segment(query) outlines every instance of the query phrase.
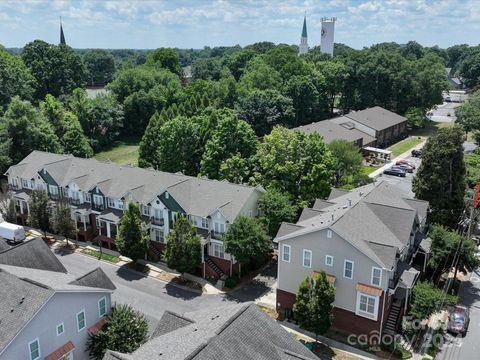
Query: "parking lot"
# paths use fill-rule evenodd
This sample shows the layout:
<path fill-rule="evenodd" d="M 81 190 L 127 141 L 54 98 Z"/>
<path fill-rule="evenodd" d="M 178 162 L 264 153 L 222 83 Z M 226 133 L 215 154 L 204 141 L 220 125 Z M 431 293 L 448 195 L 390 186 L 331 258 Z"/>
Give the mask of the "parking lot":
<path fill-rule="evenodd" d="M 382 179 L 390 184 L 394 185 L 403 196 L 408 197 L 414 197 L 414 193 L 412 191 L 412 180 L 415 175 L 418 168 L 420 166 L 421 160 L 420 158 L 412 157 L 411 156 L 404 159 L 415 164 L 416 168 L 413 173 L 407 173 L 405 177 L 400 177 L 389 175 L 384 174 L 380 175 L 377 179 Z M 394 166 L 394 163 L 391 164 Z"/>

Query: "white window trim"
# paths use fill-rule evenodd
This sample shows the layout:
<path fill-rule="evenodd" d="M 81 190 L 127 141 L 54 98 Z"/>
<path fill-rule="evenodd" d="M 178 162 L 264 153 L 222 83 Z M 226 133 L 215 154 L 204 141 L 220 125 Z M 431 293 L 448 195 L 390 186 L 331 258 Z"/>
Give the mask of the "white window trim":
<path fill-rule="evenodd" d="M 290 263 L 291 261 L 291 246 L 286 244 L 282 244 L 282 252 L 281 257 L 282 255 L 282 261 Z M 284 253 L 285 255 L 285 248 L 288 248 L 288 260 L 285 260 Z"/>
<path fill-rule="evenodd" d="M 333 267 L 334 263 L 334 257 L 330 255 L 326 255 L 325 258 L 325 265 L 331 267 Z M 330 259 L 331 259 L 331 264 L 329 264 L 327 260 Z"/>
<path fill-rule="evenodd" d="M 302 258 L 302 263 L 303 267 L 307 268 L 311 268 L 312 266 L 313 255 L 311 250 L 305 249 L 303 249 Z M 305 256 L 308 252 L 310 255 L 310 266 L 306 266 L 305 264 L 306 256 Z"/>
<path fill-rule="evenodd" d="M 57 336 L 58 336 L 62 335 L 65 331 L 64 322 L 62 322 L 56 325 L 56 332 Z M 61 331 L 59 334 L 58 329 L 61 325 L 62 327 L 62 333 Z"/>
<path fill-rule="evenodd" d="M 99 318 L 101 318 L 107 314 L 107 301 L 105 296 L 103 297 L 102 298 L 98 300 L 98 310 Z M 100 302 L 103 300 L 105 303 L 105 311 L 102 315 L 100 312 Z"/>
<path fill-rule="evenodd" d="M 350 260 L 345 259 L 344 261 L 343 276 L 345 278 L 349 279 L 353 279 L 354 267 L 354 262 Z M 349 277 L 345 276 L 346 264 L 348 262 L 352 264 L 351 275 L 351 277 Z"/>
<path fill-rule="evenodd" d="M 382 283 L 382 269 L 377 267 L 372 267 L 371 278 L 371 285 L 380 287 Z M 380 271 L 379 282 L 378 284 L 375 284 L 373 280 L 374 280 L 374 272 L 375 270 L 379 270 Z"/>
<path fill-rule="evenodd" d="M 327 238 L 332 238 L 332 230 L 328 229 L 327 232 Z"/>
<path fill-rule="evenodd" d="M 214 241 L 212 238 L 211 242 L 212 244 L 211 253 L 212 251 L 212 256 L 220 258 L 225 259 L 225 250 L 224 243 L 220 241 Z M 222 252 L 219 251 L 218 257 L 215 253 L 215 245 L 223 247 L 223 258 L 222 256 L 220 256 L 222 253 Z"/>
<path fill-rule="evenodd" d="M 36 360 L 41 358 L 41 350 L 40 345 L 39 338 L 37 338 L 28 343 L 28 347 L 29 357 L 30 360 Z M 34 358 L 32 358 L 31 353 L 30 345 L 36 342 L 37 342 L 38 346 L 38 357 Z"/>
<path fill-rule="evenodd" d="M 76 314 L 77 331 L 78 332 L 80 332 L 86 328 L 86 316 L 85 309 L 83 309 Z M 78 316 L 80 314 L 83 313 L 84 315 L 84 327 L 80 329 L 79 327 L 79 323 Z"/>
<path fill-rule="evenodd" d="M 358 291 L 357 294 L 356 309 L 355 314 L 356 312 L 356 315 L 371 319 L 372 320 L 377 321 L 378 315 L 379 297 L 377 297 L 361 292 Z M 374 299 L 375 303 L 374 310 L 374 314 L 373 314 L 366 312 L 360 310 L 360 300 L 361 296 L 364 296 L 371 299 Z"/>

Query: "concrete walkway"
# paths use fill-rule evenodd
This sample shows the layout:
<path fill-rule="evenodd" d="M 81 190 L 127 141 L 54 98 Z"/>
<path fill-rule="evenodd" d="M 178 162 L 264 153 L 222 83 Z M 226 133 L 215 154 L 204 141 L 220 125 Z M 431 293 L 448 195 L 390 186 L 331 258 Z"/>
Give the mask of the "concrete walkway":
<path fill-rule="evenodd" d="M 381 167 L 377 169 L 368 175 L 371 178 L 375 178 L 380 175 L 383 174 L 383 171 L 392 166 L 398 161 L 406 158 L 410 156 L 411 156 L 411 151 L 414 149 L 420 149 L 425 145 L 426 141 L 426 139 L 423 140 L 423 141 L 414 147 L 396 157 Z"/>
<path fill-rule="evenodd" d="M 379 360 L 381 359 L 373 354 L 369 353 L 348 345 L 334 340 L 320 335 L 318 335 L 318 341 L 332 348 L 340 350 L 360 359 L 369 360 Z M 302 336 L 307 337 L 311 339 L 311 341 L 315 341 L 315 334 L 305 330 L 301 329 L 298 325 L 291 323 L 287 322 L 279 321 L 279 324 L 289 332 L 298 334 Z"/>

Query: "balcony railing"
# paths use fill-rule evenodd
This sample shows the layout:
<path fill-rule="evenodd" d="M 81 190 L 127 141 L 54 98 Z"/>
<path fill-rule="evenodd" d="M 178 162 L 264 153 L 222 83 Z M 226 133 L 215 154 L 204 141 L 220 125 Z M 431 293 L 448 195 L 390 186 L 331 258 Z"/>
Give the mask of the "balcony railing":
<path fill-rule="evenodd" d="M 151 217 L 150 220 L 151 224 L 160 226 L 164 226 L 164 220 L 163 218 L 159 218 Z"/>
<path fill-rule="evenodd" d="M 69 201 L 71 205 L 79 205 L 81 204 L 80 199 L 78 199 L 70 198 Z"/>
<path fill-rule="evenodd" d="M 21 189 L 19 184 L 9 184 L 8 187 L 11 190 L 19 190 Z"/>
<path fill-rule="evenodd" d="M 50 193 L 49 196 L 51 200 L 58 200 L 59 198 L 59 194 L 54 194 Z"/>
<path fill-rule="evenodd" d="M 103 211 L 105 209 L 104 204 L 93 203 L 92 205 L 92 209 L 98 211 Z"/>
<path fill-rule="evenodd" d="M 216 232 L 213 230 L 211 230 L 211 237 L 215 239 L 221 240 L 223 238 L 224 234 L 225 233 Z"/>

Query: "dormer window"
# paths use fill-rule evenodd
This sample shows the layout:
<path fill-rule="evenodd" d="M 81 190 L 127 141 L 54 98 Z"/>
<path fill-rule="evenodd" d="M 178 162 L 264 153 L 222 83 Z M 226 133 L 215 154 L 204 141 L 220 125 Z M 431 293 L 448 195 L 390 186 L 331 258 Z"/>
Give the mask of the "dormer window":
<path fill-rule="evenodd" d="M 165 192 L 165 198 L 168 199 L 169 199 L 169 193 L 167 192 Z"/>

